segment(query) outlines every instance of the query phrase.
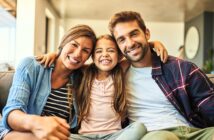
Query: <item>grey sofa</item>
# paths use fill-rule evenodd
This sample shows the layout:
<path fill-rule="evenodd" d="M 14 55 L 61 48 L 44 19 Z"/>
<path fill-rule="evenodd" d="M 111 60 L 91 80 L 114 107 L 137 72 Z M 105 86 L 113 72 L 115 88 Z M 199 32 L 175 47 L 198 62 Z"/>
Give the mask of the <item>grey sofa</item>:
<path fill-rule="evenodd" d="M 10 87 L 12 83 L 14 72 L 15 71 L 9 71 L 5 72 L 0 72 L 0 110 L 2 113 L 2 110 L 6 103 Z M 207 74 L 207 75 L 214 84 L 214 74 Z"/>
<path fill-rule="evenodd" d="M 2 110 L 6 103 L 10 87 L 11 86 L 14 73 L 14 71 L 9 71 L 5 72 L 0 72 L 0 112 L 1 110 L 0 114 L 2 111 Z"/>

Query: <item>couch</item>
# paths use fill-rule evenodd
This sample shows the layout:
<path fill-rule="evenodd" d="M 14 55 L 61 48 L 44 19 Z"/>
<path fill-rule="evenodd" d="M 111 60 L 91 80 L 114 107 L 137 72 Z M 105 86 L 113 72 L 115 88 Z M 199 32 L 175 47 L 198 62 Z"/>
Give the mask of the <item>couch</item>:
<path fill-rule="evenodd" d="M 14 71 L 9 71 L 5 72 L 0 72 L 0 110 L 2 113 L 2 110 L 6 103 L 10 87 L 11 86 L 14 73 Z"/>
<path fill-rule="evenodd" d="M 3 107 L 5 106 L 9 91 L 10 87 L 11 86 L 14 73 L 14 71 L 8 71 L 6 72 L 0 72 L 0 111 L 2 112 Z M 214 84 L 214 74 L 207 74 L 207 75 Z"/>

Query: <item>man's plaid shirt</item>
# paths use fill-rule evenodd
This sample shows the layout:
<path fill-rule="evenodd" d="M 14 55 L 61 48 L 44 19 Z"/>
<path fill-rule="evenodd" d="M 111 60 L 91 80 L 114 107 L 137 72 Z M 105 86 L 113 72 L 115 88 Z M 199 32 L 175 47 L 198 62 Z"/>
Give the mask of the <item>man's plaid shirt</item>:
<path fill-rule="evenodd" d="M 152 70 L 152 76 L 163 92 L 168 99 L 183 116 L 191 123 L 195 126 L 202 128 L 210 126 L 214 126 L 214 85 L 205 74 L 205 73 L 200 70 L 196 65 L 190 62 L 173 57 L 169 56 L 168 60 L 164 65 L 160 60 L 156 53 L 152 52 L 152 59 L 153 63 Z"/>

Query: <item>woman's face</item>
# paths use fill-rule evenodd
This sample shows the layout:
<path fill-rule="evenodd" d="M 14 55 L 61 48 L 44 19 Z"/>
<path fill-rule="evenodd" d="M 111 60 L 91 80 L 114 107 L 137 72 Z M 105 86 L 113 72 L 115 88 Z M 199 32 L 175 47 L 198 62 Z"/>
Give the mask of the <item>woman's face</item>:
<path fill-rule="evenodd" d="M 64 46 L 60 55 L 60 57 L 64 66 L 70 70 L 74 70 L 80 68 L 85 62 L 89 57 L 92 51 L 93 45 L 92 40 L 90 38 L 86 37 L 82 36 L 84 37 L 75 38 L 77 39 L 72 40 L 69 42 Z"/>

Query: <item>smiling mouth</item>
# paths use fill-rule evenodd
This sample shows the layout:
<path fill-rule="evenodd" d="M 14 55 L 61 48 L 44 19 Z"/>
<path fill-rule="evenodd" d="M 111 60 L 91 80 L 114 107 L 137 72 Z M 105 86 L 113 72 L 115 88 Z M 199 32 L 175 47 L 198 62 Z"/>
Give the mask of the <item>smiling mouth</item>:
<path fill-rule="evenodd" d="M 101 60 L 100 63 L 104 65 L 110 64 L 111 62 L 111 60 L 105 59 L 103 60 Z"/>
<path fill-rule="evenodd" d="M 73 58 L 69 56 L 67 56 L 68 59 L 70 63 L 75 64 L 81 63 L 80 62 L 80 61 Z"/>
<path fill-rule="evenodd" d="M 140 47 L 140 45 L 138 45 L 124 52 L 127 54 L 133 53 L 134 51 Z"/>

